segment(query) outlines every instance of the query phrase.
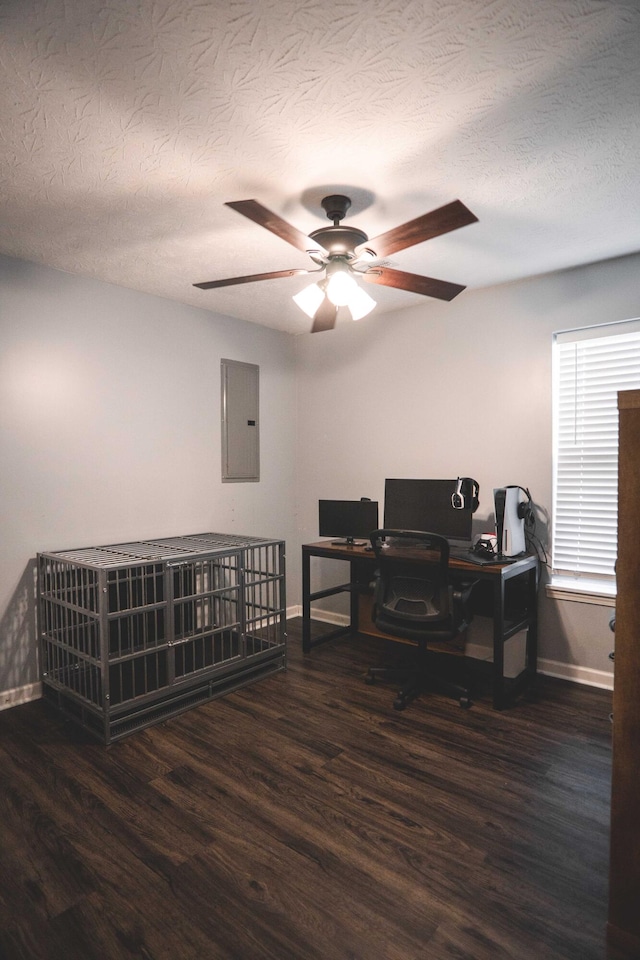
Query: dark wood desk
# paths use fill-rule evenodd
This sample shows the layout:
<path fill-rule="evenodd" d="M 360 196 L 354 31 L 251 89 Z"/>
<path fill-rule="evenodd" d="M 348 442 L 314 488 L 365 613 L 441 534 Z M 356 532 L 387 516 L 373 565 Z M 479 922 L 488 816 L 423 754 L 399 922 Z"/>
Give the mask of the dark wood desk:
<path fill-rule="evenodd" d="M 494 708 L 499 709 L 507 708 L 535 677 L 537 660 L 537 617 L 538 557 L 528 556 L 511 563 L 498 563 L 482 566 L 450 557 L 450 569 L 462 580 L 476 580 L 472 602 L 473 612 L 493 618 L 493 663 L 491 676 Z M 308 654 L 314 646 L 357 632 L 381 634 L 370 627 L 369 617 L 361 617 L 361 601 L 371 604 L 369 587 L 375 567 L 375 557 L 362 546 L 335 545 L 328 541 L 302 545 L 302 581 L 303 651 Z M 350 593 L 350 617 L 348 625 L 332 629 L 318 637 L 311 638 L 311 602 L 344 592 Z M 311 557 L 349 561 L 350 573 L 348 582 L 311 593 Z M 504 653 L 506 641 L 521 631 L 526 631 L 525 666 L 515 678 L 504 676 Z"/>

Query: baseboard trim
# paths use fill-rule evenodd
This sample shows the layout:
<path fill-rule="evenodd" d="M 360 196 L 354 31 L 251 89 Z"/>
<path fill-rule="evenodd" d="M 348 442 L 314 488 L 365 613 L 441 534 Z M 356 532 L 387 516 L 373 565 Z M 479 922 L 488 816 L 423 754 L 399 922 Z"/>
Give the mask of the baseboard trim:
<path fill-rule="evenodd" d="M 326 611 L 314 607 L 312 616 L 313 620 L 330 623 L 336 625 L 345 626 L 349 624 L 350 620 L 349 615 L 340 614 L 330 611 Z M 302 617 L 302 605 L 298 605 L 287 608 L 287 618 Z"/>
<path fill-rule="evenodd" d="M 21 687 L 3 691 L 0 695 L 0 711 L 22 704 L 36 700 L 42 697 L 42 685 L 40 681 L 35 683 L 28 684 Z"/>
<path fill-rule="evenodd" d="M 545 675 L 603 689 L 613 690 L 613 674 L 608 672 L 545 659 L 538 659 L 538 671 Z"/>
<path fill-rule="evenodd" d="M 538 659 L 538 673 L 558 679 L 567 680 L 578 684 L 613 690 L 613 673 L 564 663 L 548 659 Z M 314 608 L 312 619 L 345 627 L 349 622 L 349 616 L 328 611 Z M 470 652 L 480 659 L 491 659 L 491 649 L 482 645 L 474 644 Z M 299 605 L 288 608 L 287 617 L 298 617 L 302 615 L 302 609 Z"/>

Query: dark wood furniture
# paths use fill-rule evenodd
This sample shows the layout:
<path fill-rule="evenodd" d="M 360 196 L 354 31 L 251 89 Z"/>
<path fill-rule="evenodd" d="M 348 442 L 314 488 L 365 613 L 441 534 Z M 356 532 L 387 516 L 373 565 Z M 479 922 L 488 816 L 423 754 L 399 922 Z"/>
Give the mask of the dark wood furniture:
<path fill-rule="evenodd" d="M 476 614 L 490 616 L 493 621 L 493 663 L 491 673 L 494 708 L 499 710 L 509 706 L 535 677 L 537 658 L 537 613 L 538 559 L 534 556 L 528 556 L 511 563 L 498 563 L 480 566 L 454 557 L 450 558 L 450 567 L 463 580 L 478 579 L 471 605 Z M 346 546 L 324 541 L 302 545 L 302 582 L 303 650 L 307 654 L 315 646 L 339 637 L 359 632 L 368 634 L 383 635 L 372 626 L 370 617 L 371 599 L 370 585 L 375 567 L 375 557 L 363 546 Z M 315 601 L 345 592 L 350 594 L 350 616 L 348 625 L 332 629 L 319 636 L 311 637 L 311 604 Z M 311 592 L 311 561 L 312 557 L 345 561 L 349 562 L 350 572 L 348 581 L 335 586 Z M 525 665 L 516 678 L 504 675 L 504 655 L 506 641 L 526 630 Z"/>
<path fill-rule="evenodd" d="M 638 478 L 640 474 L 640 390 L 621 392 L 618 397 L 619 415 L 619 474 L 617 588 L 615 634 L 615 671 L 613 705 L 613 750 L 610 851 L 610 884 L 608 934 L 611 941 L 634 951 L 633 956 L 640 956 L 640 638 L 640 503 Z"/>

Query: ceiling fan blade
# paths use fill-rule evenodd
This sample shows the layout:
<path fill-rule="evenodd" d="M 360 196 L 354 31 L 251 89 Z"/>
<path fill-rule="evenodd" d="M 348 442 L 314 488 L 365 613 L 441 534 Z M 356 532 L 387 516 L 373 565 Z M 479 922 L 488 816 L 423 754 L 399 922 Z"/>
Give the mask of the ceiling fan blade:
<path fill-rule="evenodd" d="M 225 204 L 249 219 L 268 230 L 303 252 L 311 250 L 318 250 L 327 253 L 319 244 L 254 199 L 234 202 L 229 202 Z"/>
<path fill-rule="evenodd" d="M 359 274 L 365 281 L 388 286 L 443 300 L 450 301 L 465 289 L 465 286 L 384 267 L 374 267 L 370 272 Z"/>
<path fill-rule="evenodd" d="M 384 257 L 416 244 L 441 235 L 477 221 L 478 219 L 461 201 L 456 200 L 422 216 L 388 231 L 366 242 L 362 247 L 372 248 L 379 257 Z M 357 247 L 356 252 L 361 249 Z"/>
<path fill-rule="evenodd" d="M 203 290 L 264 280 L 275 279 L 292 276 L 320 272 L 315 270 L 295 269 L 285 270 L 258 274 L 225 279 L 198 283 L 192 285 Z"/>
<path fill-rule="evenodd" d="M 326 296 L 316 312 L 311 331 L 313 333 L 333 329 L 336 321 L 338 309 Z"/>

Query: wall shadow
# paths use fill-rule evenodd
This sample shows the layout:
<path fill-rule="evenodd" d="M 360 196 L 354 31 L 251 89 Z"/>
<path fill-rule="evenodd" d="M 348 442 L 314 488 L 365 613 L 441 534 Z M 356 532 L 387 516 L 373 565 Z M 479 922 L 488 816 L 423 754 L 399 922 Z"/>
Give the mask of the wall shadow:
<path fill-rule="evenodd" d="M 31 558 L 26 567 L 0 621 L 0 692 L 16 689 L 38 681 L 40 677 L 38 648 L 36 626 L 37 571 L 36 558 Z"/>

